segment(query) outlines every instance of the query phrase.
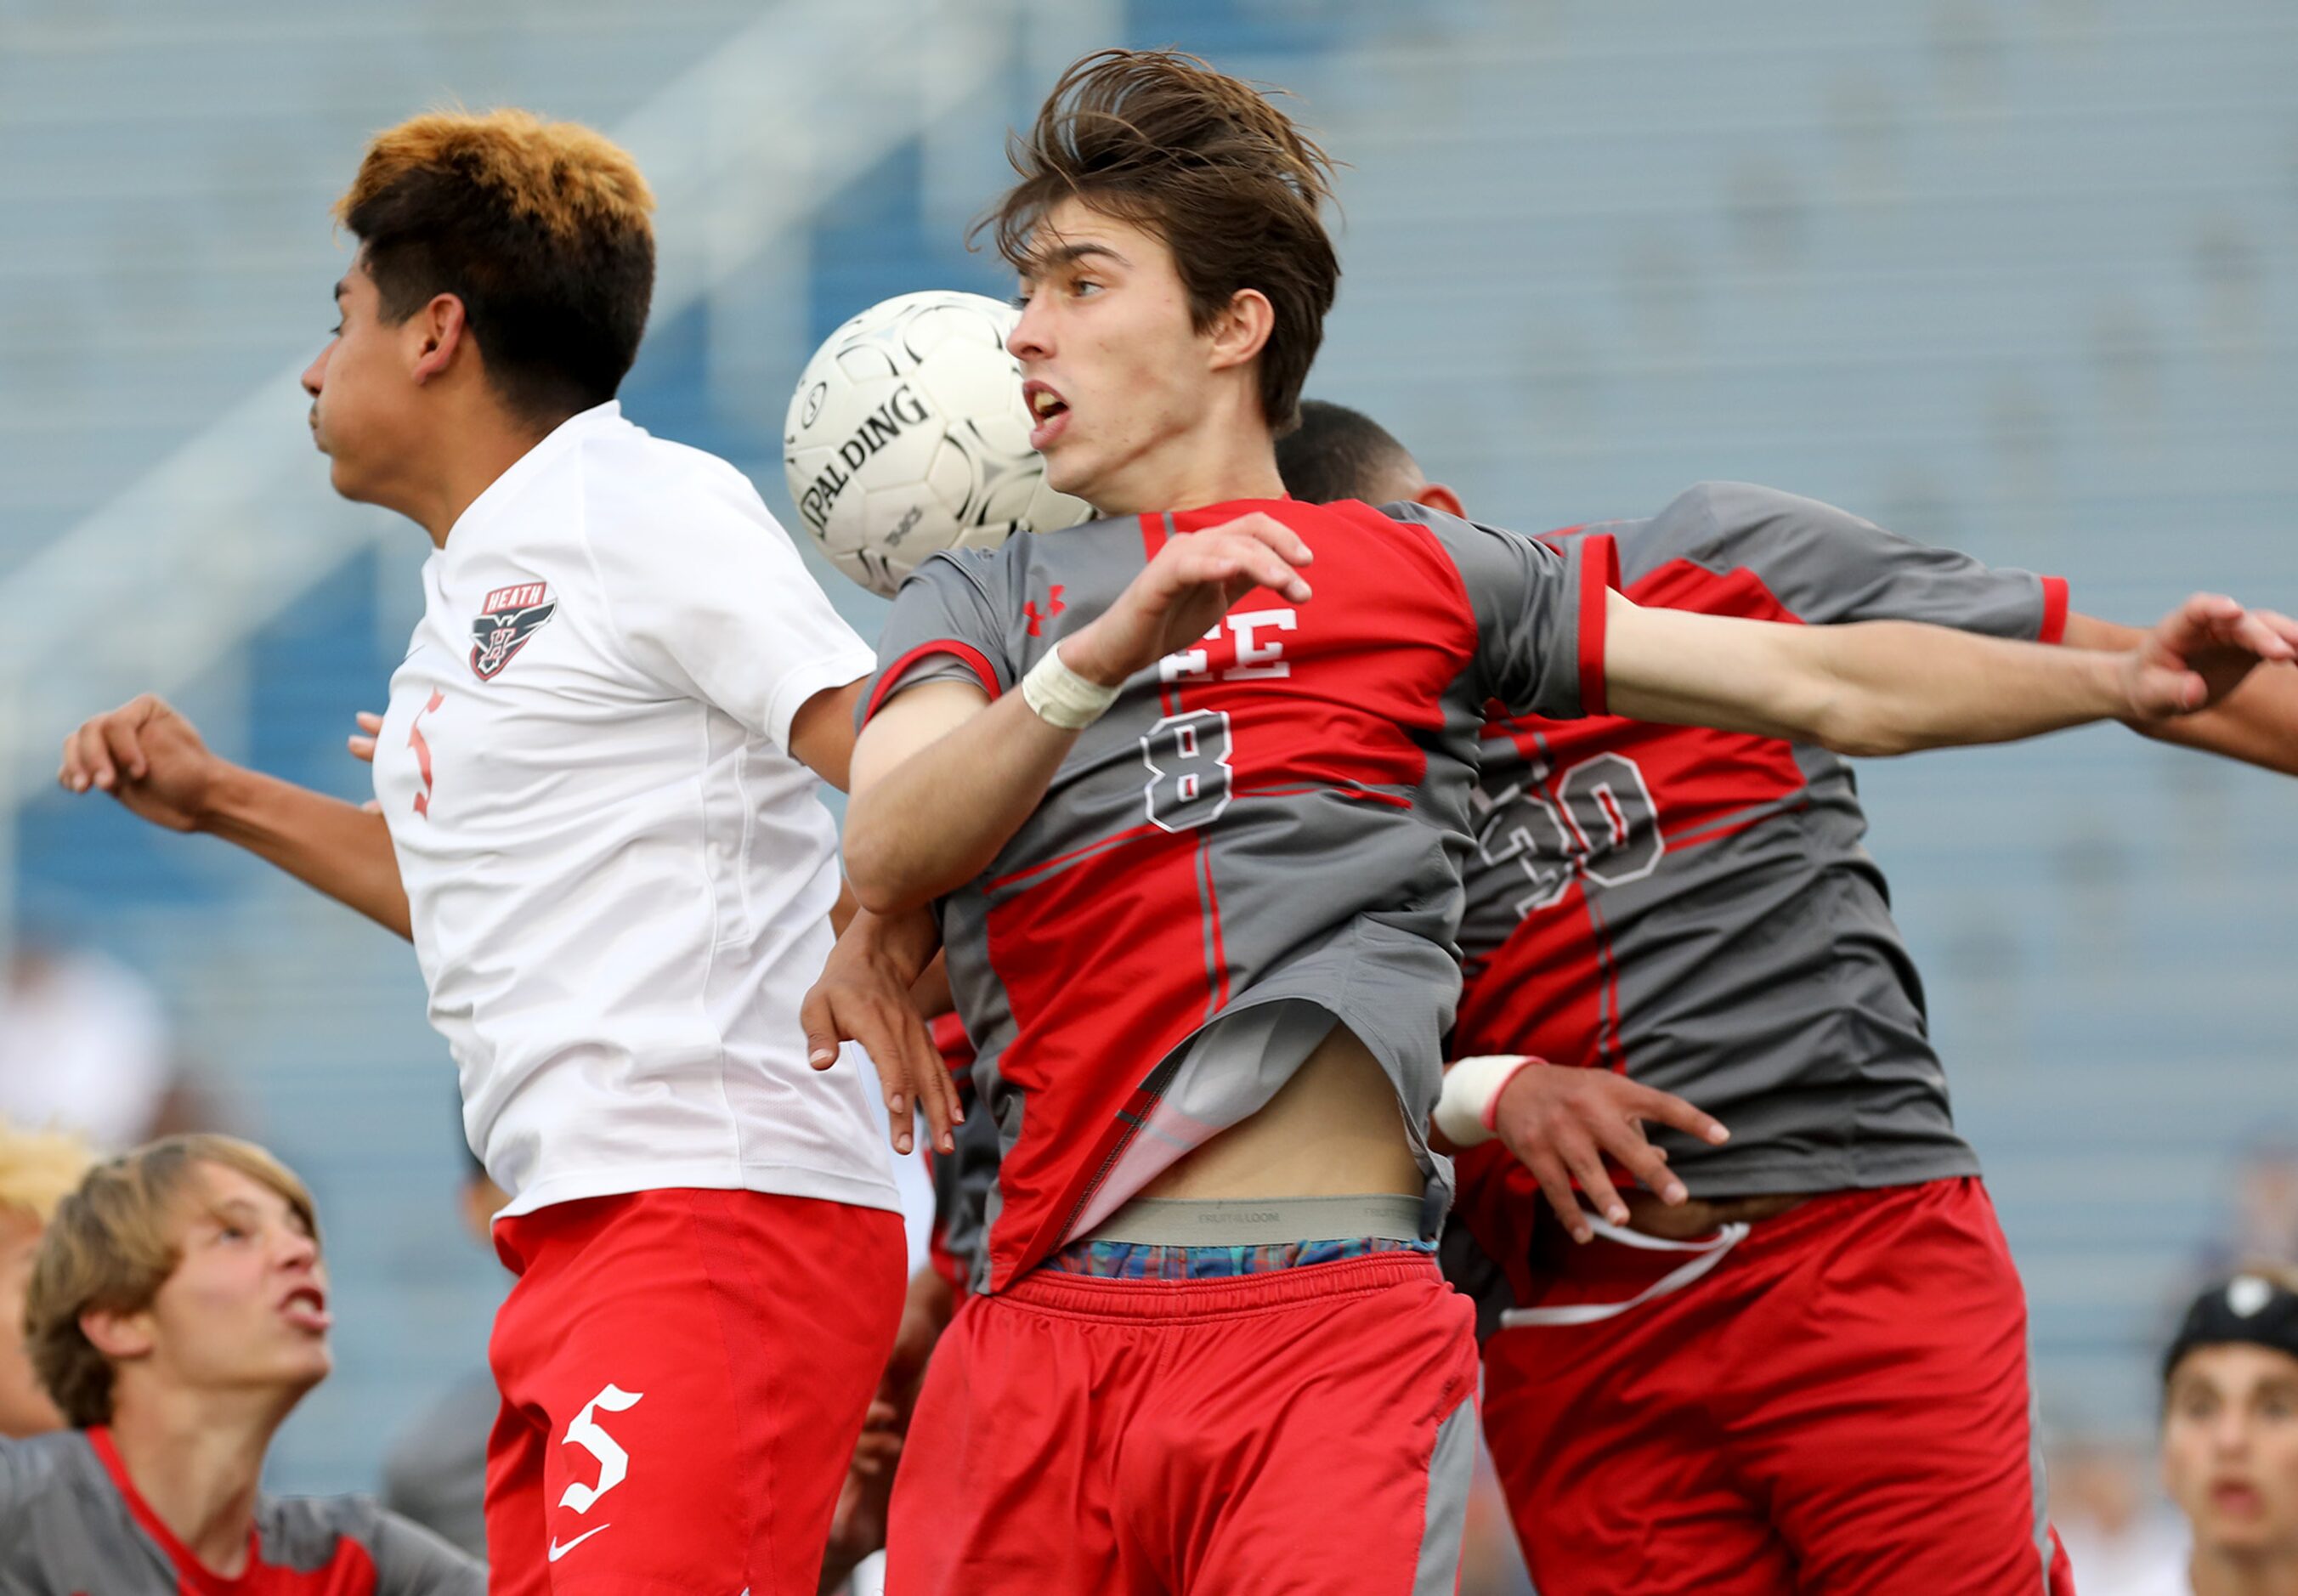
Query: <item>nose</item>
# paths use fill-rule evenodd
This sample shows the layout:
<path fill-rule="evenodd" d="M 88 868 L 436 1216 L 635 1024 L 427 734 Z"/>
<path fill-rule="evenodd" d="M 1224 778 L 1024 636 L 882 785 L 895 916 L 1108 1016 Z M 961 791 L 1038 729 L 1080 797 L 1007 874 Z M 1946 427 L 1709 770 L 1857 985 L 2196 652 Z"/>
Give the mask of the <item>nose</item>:
<path fill-rule="evenodd" d="M 1047 321 L 1051 312 L 1046 309 L 1046 295 L 1036 295 L 1030 299 L 1006 340 L 1007 351 L 1020 360 L 1043 360 L 1050 355 L 1051 349 Z"/>
<path fill-rule="evenodd" d="M 274 1250 L 274 1263 L 283 1269 L 293 1271 L 310 1271 L 316 1269 L 318 1260 L 318 1248 L 315 1238 L 291 1226 L 282 1226 Z"/>
<path fill-rule="evenodd" d="M 323 385 L 326 367 L 332 343 L 320 351 L 304 370 L 300 378 L 301 386 L 308 396 L 315 400 L 318 397 Z"/>

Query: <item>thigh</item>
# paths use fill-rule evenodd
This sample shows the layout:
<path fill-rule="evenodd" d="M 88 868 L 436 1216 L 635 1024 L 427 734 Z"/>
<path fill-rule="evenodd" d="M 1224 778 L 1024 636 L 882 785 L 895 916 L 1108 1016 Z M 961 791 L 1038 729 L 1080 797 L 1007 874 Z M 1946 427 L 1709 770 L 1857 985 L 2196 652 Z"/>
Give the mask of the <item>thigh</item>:
<path fill-rule="evenodd" d="M 547 1510 L 543 1487 L 544 1459 L 550 1437 L 527 1413 L 507 1402 L 501 1403 L 489 1438 L 484 1509 L 489 1553 L 489 1596 L 549 1596 Z"/>
<path fill-rule="evenodd" d="M 1690 1302 L 1666 1297 L 1616 1319 L 1583 1326 L 1504 1329 L 1484 1349 L 1484 1429 L 1525 1561 L 1542 1596 L 1649 1596 L 1696 1590 L 1705 1596 L 1790 1596 L 1798 1589 L 1792 1558 L 1749 1484 L 1735 1474 L 1707 1405 L 1708 1382 L 1719 1375 L 1712 1346 L 1702 1348 L 1703 1315 Z M 1681 1294 L 1687 1299 L 1723 1283 L 1704 1280 Z"/>
<path fill-rule="evenodd" d="M 887 1596 L 1092 1596 L 1129 1589 L 1117 1563 L 1104 1462 L 1130 1399 L 1129 1385 L 1148 1360 L 1118 1328 L 1016 1307 L 996 1298 L 972 1297 L 964 1303 L 934 1352 L 900 1460 L 889 1509 L 886 1568 Z"/>
<path fill-rule="evenodd" d="M 541 1552 L 554 1592 L 748 1591 L 757 1596 L 812 1596 L 837 1491 L 898 1318 L 903 1253 L 899 1216 L 823 1202 L 739 1192 L 665 1190 L 634 1195 L 573 1250 L 541 1249 L 505 1308 L 496 1366 L 507 1402 L 528 1412 L 546 1433 L 541 1494 L 548 1529 Z"/>
<path fill-rule="evenodd" d="M 1472 1305 L 1443 1283 L 1431 1261 L 1413 1255 L 1367 1272 L 1381 1285 L 1179 1328 L 1142 1421 L 1128 1438 L 1120 1520 L 1145 1542 L 1144 1560 L 1171 1591 L 1300 1596 L 1417 1596 L 1456 1589 L 1474 1465 L 1476 1361 Z M 1316 1269 L 1360 1269 L 1347 1262 Z"/>
<path fill-rule="evenodd" d="M 1774 1521 L 1801 1566 L 1801 1588 L 1814 1592 L 1988 1596 L 2047 1589 L 2055 1551 L 2044 1514 L 2044 1486 L 2029 1387 L 2024 1294 L 1984 1191 L 1976 1180 L 1950 1180 L 1827 1201 L 1825 1223 L 1811 1227 L 1761 1310 L 1738 1328 L 1747 1407 L 1732 1424 L 1734 1455 L 1769 1488 Z"/>

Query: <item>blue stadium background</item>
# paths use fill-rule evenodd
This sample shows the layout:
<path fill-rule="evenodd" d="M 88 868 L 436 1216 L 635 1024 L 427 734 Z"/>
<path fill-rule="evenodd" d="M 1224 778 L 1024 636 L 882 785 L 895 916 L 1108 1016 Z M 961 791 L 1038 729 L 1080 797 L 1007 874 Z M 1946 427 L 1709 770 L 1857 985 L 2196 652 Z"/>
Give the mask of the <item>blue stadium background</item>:
<path fill-rule="evenodd" d="M 1876 0 L 1605 4 L 1597 0 L 1170 0 L 1059 6 L 930 7 L 987 34 L 999 62 L 980 87 L 807 204 L 804 224 L 655 324 L 624 402 L 645 426 L 733 458 L 784 510 L 776 434 L 790 378 L 816 338 L 869 302 L 925 285 L 1006 291 L 1003 273 L 963 246 L 963 219 L 996 186 L 998 132 L 1027 114 L 1059 62 L 1094 43 L 1178 44 L 1296 91 L 1344 170 L 1343 293 L 1310 391 L 1381 416 L 1486 518 L 1526 528 L 1649 511 L 1698 477 L 1749 478 L 1831 500 L 1994 561 L 2066 573 L 2081 609 L 2139 620 L 2204 584 L 2298 606 L 2298 17 L 2283 0 Z M 1870 765 L 1861 777 L 1957 1092 L 2029 1284 L 2045 1407 L 2062 1424 L 2144 1428 L 2148 1341 L 2222 1213 L 2239 1149 L 2298 1120 L 2290 1025 L 2298 831 L 2286 784 L 2103 728 L 2023 748 Z M 368 132 L 425 104 L 518 103 L 610 128 L 761 18 L 732 0 L 332 8 L 237 0 L 30 0 L 0 26 L 0 583 L 322 340 L 343 248 L 325 217 Z M 219 844 L 168 836 L 49 790 L 12 809 L 15 927 L 103 947 L 161 984 L 186 1045 L 245 1129 L 277 1147 L 318 1188 L 339 1283 L 339 1369 L 282 1435 L 275 1480 L 298 1490 L 368 1487 L 384 1436 L 475 1357 L 499 1276 L 455 1226 L 453 1081 L 407 949 Z M 352 511 L 360 533 L 174 691 L 226 751 L 293 779 L 357 797 L 365 773 L 341 752 L 353 710 L 379 704 L 416 608 L 417 529 Z M 156 622 L 178 596 L 156 580 L 126 601 L 34 593 L 92 653 Z M 9 722 L 21 762 L 68 728 L 53 715 Z M 824 573 L 865 632 L 875 602 Z"/>

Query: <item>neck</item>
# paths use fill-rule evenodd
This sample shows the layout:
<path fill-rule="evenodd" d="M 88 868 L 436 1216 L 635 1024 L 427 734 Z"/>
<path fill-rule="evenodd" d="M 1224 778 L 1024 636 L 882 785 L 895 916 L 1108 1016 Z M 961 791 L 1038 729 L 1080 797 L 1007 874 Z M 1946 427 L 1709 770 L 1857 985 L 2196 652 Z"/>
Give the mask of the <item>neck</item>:
<path fill-rule="evenodd" d="M 247 1563 L 262 1464 L 270 1438 L 293 1406 L 294 1398 L 277 1393 L 227 1393 L 174 1391 L 138 1391 L 127 1402 L 116 1402 L 111 1434 L 130 1481 L 162 1524 L 211 1573 L 236 1578 Z"/>
<path fill-rule="evenodd" d="M 539 426 L 516 419 L 490 401 L 469 408 L 442 430 L 442 442 L 435 451 L 428 451 L 429 469 L 392 505 L 425 527 L 435 547 L 443 548 L 456 522 L 485 491 L 561 424 L 550 421 Z"/>
<path fill-rule="evenodd" d="M 1086 496 L 1104 516 L 1186 510 L 1238 500 L 1280 499 L 1285 494 L 1269 431 L 1261 419 L 1257 398 L 1248 406 L 1216 403 L 1208 407 L 1204 418 L 1185 433 L 1126 463 Z"/>
<path fill-rule="evenodd" d="M 2191 1557 L 2189 1567 L 2190 1582 L 2195 1596 L 2298 1596 L 2298 1551 L 2282 1545 L 2248 1553 L 2197 1546 Z"/>

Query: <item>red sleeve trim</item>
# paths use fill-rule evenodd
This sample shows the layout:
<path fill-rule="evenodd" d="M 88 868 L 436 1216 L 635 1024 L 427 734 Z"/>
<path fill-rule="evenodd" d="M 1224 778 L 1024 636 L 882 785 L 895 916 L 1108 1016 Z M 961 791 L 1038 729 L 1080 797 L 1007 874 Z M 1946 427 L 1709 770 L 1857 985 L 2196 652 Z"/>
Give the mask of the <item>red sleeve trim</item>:
<path fill-rule="evenodd" d="M 2069 616 L 2070 600 L 2068 583 L 2064 578 L 2046 575 L 2041 578 L 2044 596 L 2044 608 L 2042 622 L 2037 639 L 2042 643 L 2055 645 L 2062 641 Z"/>
<path fill-rule="evenodd" d="M 1620 583 L 1620 568 L 1616 542 L 1608 533 L 1587 537 L 1579 546 L 1582 559 L 1579 593 L 1578 641 L 1581 707 L 1583 715 L 1607 715 L 1606 644 L 1609 592 Z"/>
<path fill-rule="evenodd" d="M 886 697 L 908 670 L 921 659 L 937 654 L 948 654 L 957 658 L 974 673 L 992 701 L 1001 695 L 996 675 L 985 654 L 974 647 L 953 639 L 931 641 L 909 650 L 880 672 L 866 705 L 863 717 L 864 724 L 880 710 Z"/>

